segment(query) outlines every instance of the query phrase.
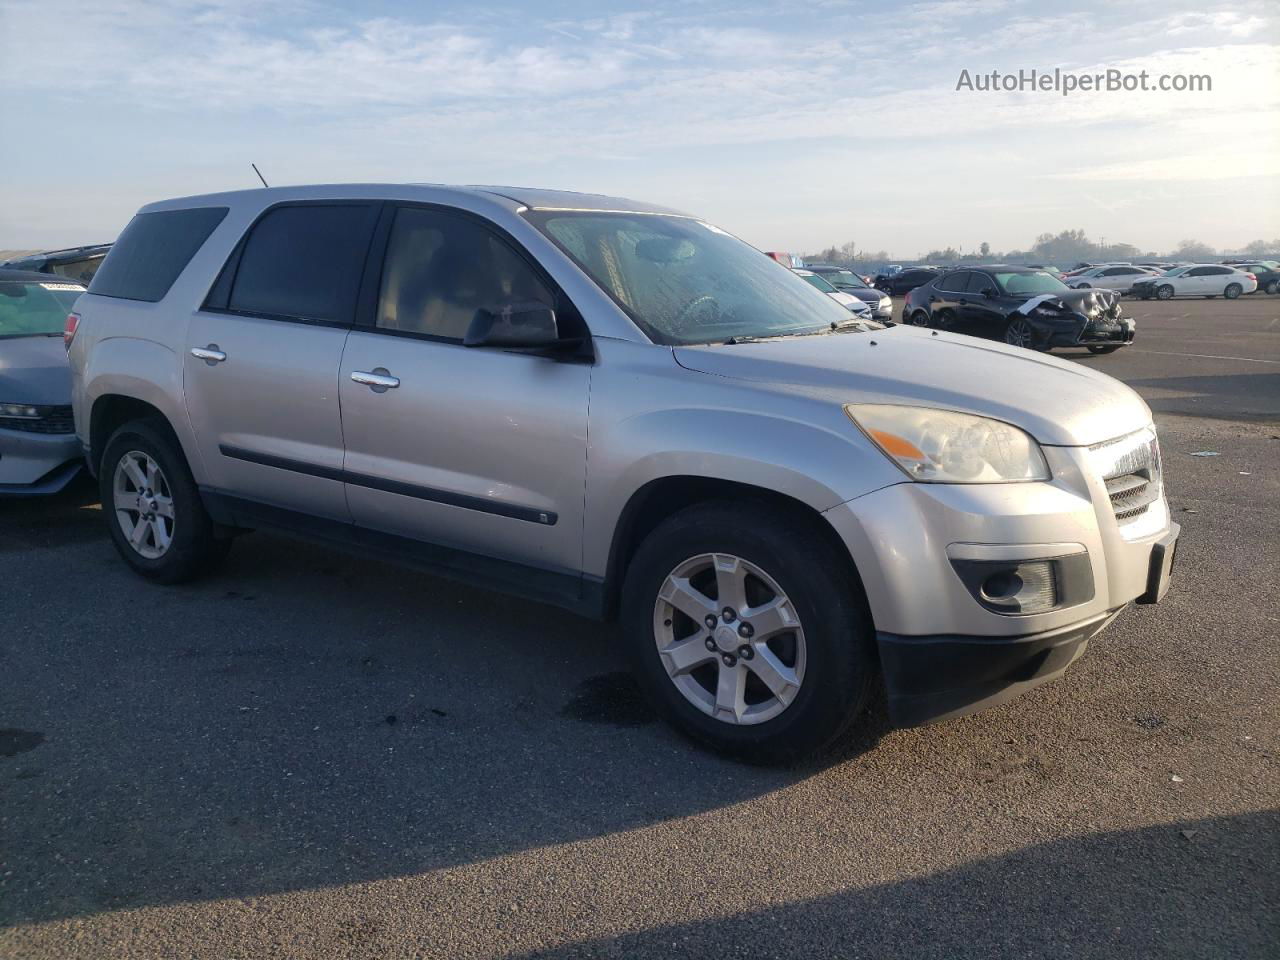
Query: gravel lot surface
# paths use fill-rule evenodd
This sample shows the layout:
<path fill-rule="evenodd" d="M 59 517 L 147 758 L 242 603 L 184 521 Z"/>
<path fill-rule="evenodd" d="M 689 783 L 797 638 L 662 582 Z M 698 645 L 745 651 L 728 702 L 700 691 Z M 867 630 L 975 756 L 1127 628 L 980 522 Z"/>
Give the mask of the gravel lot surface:
<path fill-rule="evenodd" d="M 1072 356 L 1134 384 L 1157 411 L 1171 503 L 1184 532 L 1174 586 L 1162 605 L 1128 610 L 1061 681 L 982 714 L 916 730 L 888 731 L 873 712 L 862 733 L 824 763 L 796 770 L 751 769 L 707 755 L 653 720 L 623 670 L 614 630 L 554 610 L 260 534 L 241 540 L 218 576 L 187 587 L 156 588 L 129 574 L 108 543 L 91 489 L 46 502 L 0 502 L 0 953 L 2 957 L 878 957 L 1278 957 L 1280 945 L 1280 296 L 1240 299 L 1134 303 L 1139 343 L 1111 357 Z"/>

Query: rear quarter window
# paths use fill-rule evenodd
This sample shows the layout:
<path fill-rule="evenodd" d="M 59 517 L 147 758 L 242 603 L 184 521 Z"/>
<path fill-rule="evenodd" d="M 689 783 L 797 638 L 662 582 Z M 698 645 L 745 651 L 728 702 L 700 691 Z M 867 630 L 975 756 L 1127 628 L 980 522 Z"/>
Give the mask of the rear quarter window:
<path fill-rule="evenodd" d="M 88 292 L 97 295 L 156 303 L 164 298 L 174 282 L 229 210 L 225 207 L 205 207 L 138 214 L 130 221 L 93 277 Z"/>

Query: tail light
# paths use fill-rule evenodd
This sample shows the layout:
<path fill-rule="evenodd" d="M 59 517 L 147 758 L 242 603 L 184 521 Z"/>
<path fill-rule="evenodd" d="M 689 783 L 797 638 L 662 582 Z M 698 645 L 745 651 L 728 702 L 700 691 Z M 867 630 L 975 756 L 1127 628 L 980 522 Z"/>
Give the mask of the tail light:
<path fill-rule="evenodd" d="M 63 337 L 64 343 L 64 347 L 69 350 L 78 328 L 81 317 L 78 313 L 73 312 L 68 314 L 64 327 Z"/>
<path fill-rule="evenodd" d="M 1255 281 L 1256 283 L 1257 278 L 1255 274 L 1251 273 L 1246 273 L 1246 276 L 1250 279 Z"/>

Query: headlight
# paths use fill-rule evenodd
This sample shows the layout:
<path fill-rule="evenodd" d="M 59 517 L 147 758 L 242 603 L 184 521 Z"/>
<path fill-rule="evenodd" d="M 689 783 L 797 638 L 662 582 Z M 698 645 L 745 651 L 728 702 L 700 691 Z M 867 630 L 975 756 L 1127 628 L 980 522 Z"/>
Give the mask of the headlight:
<path fill-rule="evenodd" d="M 0 417 L 8 418 L 27 419 L 39 419 L 43 416 L 41 412 L 37 407 L 25 404 L 7 403 L 0 403 Z"/>
<path fill-rule="evenodd" d="M 844 408 L 847 415 L 871 440 L 913 480 L 944 483 L 985 483 L 1048 480 L 1051 474 L 1039 445 L 1027 433 L 1002 421 L 966 414 L 923 407 L 871 404 L 847 404 Z"/>

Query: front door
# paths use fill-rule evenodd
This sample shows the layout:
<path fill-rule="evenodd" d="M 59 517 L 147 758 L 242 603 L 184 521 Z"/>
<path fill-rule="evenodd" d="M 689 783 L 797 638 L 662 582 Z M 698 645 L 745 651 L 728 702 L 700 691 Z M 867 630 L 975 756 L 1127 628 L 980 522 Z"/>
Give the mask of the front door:
<path fill-rule="evenodd" d="M 507 238 L 475 216 L 443 208 L 405 205 L 396 210 L 387 243 L 374 325 L 356 328 L 347 340 L 340 380 L 348 503 L 357 525 L 573 576 L 580 572 L 590 363 L 499 349 L 463 346 L 462 339 L 477 310 L 537 301 L 556 308 L 563 333 L 571 309 L 541 270 Z"/>

